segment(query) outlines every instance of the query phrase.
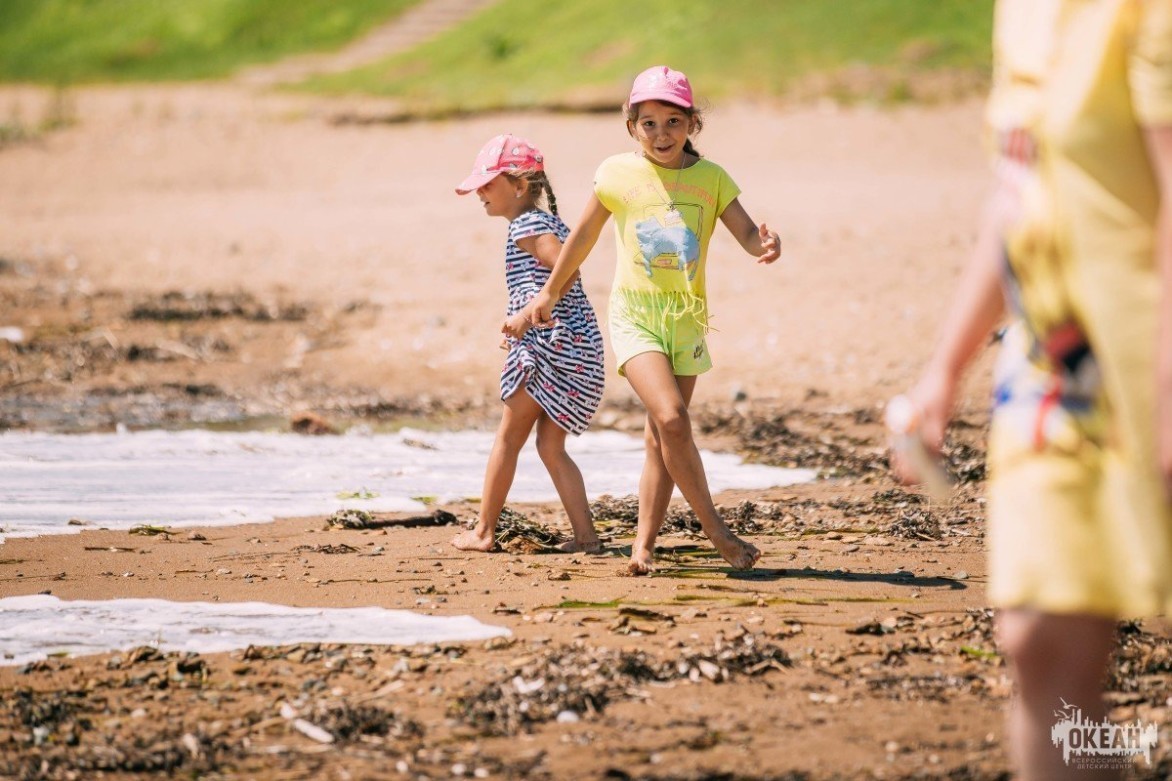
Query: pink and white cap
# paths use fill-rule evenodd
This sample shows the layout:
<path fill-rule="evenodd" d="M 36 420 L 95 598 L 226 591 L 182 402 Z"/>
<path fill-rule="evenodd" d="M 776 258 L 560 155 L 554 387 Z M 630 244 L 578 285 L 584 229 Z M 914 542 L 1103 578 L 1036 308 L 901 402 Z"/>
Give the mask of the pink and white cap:
<path fill-rule="evenodd" d="M 626 105 L 631 106 L 649 100 L 658 100 L 686 108 L 692 108 L 694 104 L 692 88 L 685 74 L 665 66 L 653 66 L 640 73 L 635 79 Z"/>
<path fill-rule="evenodd" d="M 456 187 L 456 193 L 462 195 L 475 191 L 502 173 L 515 173 L 543 171 L 543 156 L 539 150 L 526 140 L 509 134 L 501 134 L 488 141 L 477 155 L 471 174 Z"/>

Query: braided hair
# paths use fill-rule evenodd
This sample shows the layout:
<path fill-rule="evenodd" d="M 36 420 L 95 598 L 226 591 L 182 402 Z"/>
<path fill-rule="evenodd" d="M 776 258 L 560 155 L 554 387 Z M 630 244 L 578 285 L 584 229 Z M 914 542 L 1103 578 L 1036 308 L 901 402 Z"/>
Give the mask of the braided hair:
<path fill-rule="evenodd" d="M 534 203 L 540 204 L 543 196 L 549 210 L 554 216 L 558 214 L 556 198 L 547 174 L 543 171 L 536 171 L 519 174 L 505 174 L 514 182 L 525 182 L 527 189 L 527 194 L 533 199 Z"/>

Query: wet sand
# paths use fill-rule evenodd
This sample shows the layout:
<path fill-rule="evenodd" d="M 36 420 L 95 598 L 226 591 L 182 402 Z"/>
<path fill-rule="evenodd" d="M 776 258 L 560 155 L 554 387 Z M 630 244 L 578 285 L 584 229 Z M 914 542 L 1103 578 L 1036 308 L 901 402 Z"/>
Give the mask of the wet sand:
<path fill-rule="evenodd" d="M 887 477 L 878 414 L 882 400 L 909 384 L 925 355 L 968 243 L 985 176 L 977 138 L 978 104 L 922 108 L 716 106 L 698 145 L 734 175 L 749 213 L 781 231 L 786 252 L 775 268 L 758 268 L 722 233 L 713 239 L 710 274 L 716 369 L 699 383 L 694 421 L 703 444 L 774 464 L 819 468 L 826 478 L 810 485 L 718 496 L 731 523 L 765 552 L 752 573 L 728 570 L 677 507 L 653 577 L 629 578 L 622 565 L 632 537 L 628 503 L 598 506 L 604 556 L 549 554 L 517 540 L 504 552 L 473 556 L 447 546 L 459 526 L 403 526 L 391 515 L 376 529 L 337 529 L 319 517 L 146 536 L 97 529 L 0 545 L 0 597 L 49 592 L 63 599 L 145 597 L 343 607 L 369 605 L 474 617 L 512 630 L 512 641 L 416 648 L 301 646 L 189 657 L 137 651 L 0 668 L 0 775 L 18 778 L 406 778 L 661 779 L 1004 778 L 1008 769 L 1001 716 L 1011 691 L 985 608 L 981 445 L 989 356 L 973 374 L 949 456 L 963 486 L 948 508 L 929 507 Z M 377 118 L 385 107 L 366 100 L 329 101 L 201 86 L 88 90 L 68 96 L 73 126 L 0 151 L 0 327 L 20 327 L 23 343 L 0 342 L 0 427 L 95 430 L 126 426 L 241 425 L 248 421 L 309 429 L 424 421 L 433 426 L 491 426 L 496 415 L 497 327 L 505 296 L 499 260 L 505 227 L 450 193 L 484 139 L 503 129 L 530 137 L 544 148 L 563 212 L 573 221 L 598 161 L 631 145 L 615 117 L 519 115 L 419 124 L 336 124 L 337 116 Z M 1172 653 L 1162 627 L 1132 626 L 1111 683 L 1114 717 L 1164 724 L 1151 779 L 1168 777 Z M 612 379 L 598 425 L 636 431 L 643 423 L 628 387 Z M 608 236 L 584 268 L 587 291 L 601 310 L 614 262 Z M 43 92 L 8 90 L 0 98 L 32 120 L 46 111 Z M 513 506 L 534 524 L 569 531 L 558 506 Z M 462 523 L 475 518 L 474 504 L 444 506 Z M 296 719 L 325 729 L 333 742 L 318 742 Z"/>

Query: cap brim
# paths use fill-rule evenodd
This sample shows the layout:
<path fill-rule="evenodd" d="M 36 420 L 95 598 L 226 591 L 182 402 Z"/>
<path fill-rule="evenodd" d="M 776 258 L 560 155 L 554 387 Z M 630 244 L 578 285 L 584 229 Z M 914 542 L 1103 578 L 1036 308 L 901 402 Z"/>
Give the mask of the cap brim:
<path fill-rule="evenodd" d="M 630 94 L 628 101 L 628 106 L 652 100 L 668 103 L 685 108 L 692 108 L 694 104 L 679 96 L 672 93 L 658 92 L 641 92 Z"/>
<path fill-rule="evenodd" d="M 455 188 L 455 192 L 460 195 L 464 195 L 475 191 L 502 173 L 499 171 L 484 173 L 475 173 L 470 175 Z"/>

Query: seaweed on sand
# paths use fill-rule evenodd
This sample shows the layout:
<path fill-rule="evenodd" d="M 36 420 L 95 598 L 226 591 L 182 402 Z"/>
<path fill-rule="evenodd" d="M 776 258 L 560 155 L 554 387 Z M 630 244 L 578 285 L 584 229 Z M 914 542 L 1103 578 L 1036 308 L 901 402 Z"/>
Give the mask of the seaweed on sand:
<path fill-rule="evenodd" d="M 769 526 L 785 519 L 786 514 L 781 504 L 773 502 L 755 502 L 746 500 L 731 508 L 718 505 L 717 510 L 733 530 L 741 534 L 753 534 L 768 533 Z M 639 501 L 636 496 L 613 497 L 609 495 L 603 495 L 590 504 L 590 509 L 594 521 L 606 530 L 606 535 L 612 538 L 631 531 L 627 527 L 636 525 L 638 518 Z M 704 536 L 697 515 L 689 508 L 673 504 L 668 511 L 660 533 L 665 534 L 676 534 L 696 538 Z"/>
<path fill-rule="evenodd" d="M 516 553 L 534 553 L 555 550 L 558 545 L 566 541 L 565 537 L 559 532 L 529 518 L 525 515 L 505 506 L 500 513 L 495 535 L 496 543 L 501 549 Z"/>
<path fill-rule="evenodd" d="M 577 719 L 601 712 L 611 703 L 646 696 L 640 687 L 649 682 L 723 682 L 739 675 L 754 676 L 791 666 L 790 658 L 780 646 L 757 635 L 746 633 L 732 641 L 718 638 L 713 645 L 701 648 L 683 647 L 658 657 L 642 651 L 622 651 L 584 646 L 561 646 L 549 648 L 520 668 L 479 686 L 452 702 L 448 712 L 486 735 L 514 735 L 530 729 L 534 725 L 558 719 Z"/>

